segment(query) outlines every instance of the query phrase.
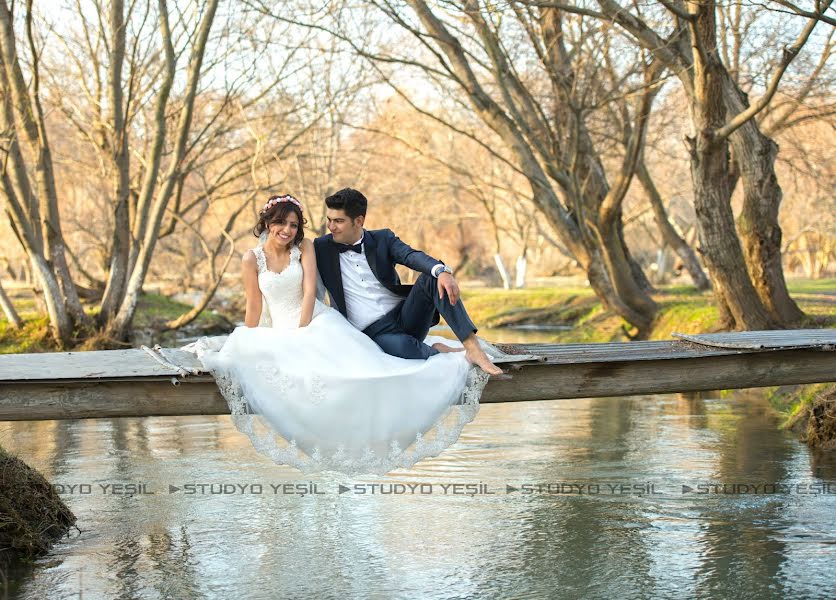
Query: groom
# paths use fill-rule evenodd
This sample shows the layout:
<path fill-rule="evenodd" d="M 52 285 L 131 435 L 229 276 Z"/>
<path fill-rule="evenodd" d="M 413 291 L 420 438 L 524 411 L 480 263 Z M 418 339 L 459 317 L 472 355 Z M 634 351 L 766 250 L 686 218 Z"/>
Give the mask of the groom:
<path fill-rule="evenodd" d="M 425 359 L 440 352 L 455 351 L 445 344 L 435 344 L 431 347 L 423 343 L 430 327 L 439 323 L 439 312 L 464 346 L 467 358 L 488 373 L 497 375 L 502 373 L 481 348 L 475 335 L 476 329 L 459 298 L 459 288 L 450 268 L 443 263 L 406 245 L 389 229 L 369 231 L 363 228 L 368 202 L 364 195 L 354 189 L 346 188 L 326 198 L 327 222 L 330 234 L 317 238 L 314 242 L 318 270 L 331 299 L 332 306 L 341 312 L 353 325 L 371 338 L 388 354 L 408 359 Z M 394 264 L 401 264 L 421 273 L 414 286 L 401 285 Z"/>

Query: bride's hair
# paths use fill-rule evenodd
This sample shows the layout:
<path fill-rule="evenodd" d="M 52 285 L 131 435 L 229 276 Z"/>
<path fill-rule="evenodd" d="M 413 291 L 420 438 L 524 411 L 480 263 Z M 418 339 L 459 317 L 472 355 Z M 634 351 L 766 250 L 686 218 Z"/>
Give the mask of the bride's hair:
<path fill-rule="evenodd" d="M 294 213 L 297 217 L 299 224 L 293 243 L 297 245 L 301 243 L 304 238 L 304 227 L 307 223 L 299 206 L 293 202 L 289 201 L 281 201 L 283 202 L 274 203 L 265 210 L 259 213 L 259 218 L 253 230 L 254 236 L 258 237 L 265 231 L 269 229 L 270 225 L 277 223 L 283 223 L 287 218 L 289 214 Z M 283 196 L 273 196 L 268 199 L 268 203 L 275 198 L 283 198 Z"/>

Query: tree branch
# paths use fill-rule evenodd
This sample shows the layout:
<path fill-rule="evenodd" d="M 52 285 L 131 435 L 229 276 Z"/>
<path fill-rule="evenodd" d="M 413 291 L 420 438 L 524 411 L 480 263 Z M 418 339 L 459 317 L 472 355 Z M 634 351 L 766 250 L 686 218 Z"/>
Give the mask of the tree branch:
<path fill-rule="evenodd" d="M 778 88 L 781 80 L 787 68 L 799 53 L 809 38 L 818 21 L 814 19 L 810 19 L 792 46 L 783 50 L 781 60 L 764 94 L 747 109 L 738 114 L 724 126 L 714 132 L 714 140 L 726 139 L 735 131 L 756 115 L 768 105 Z M 830 6 L 833 0 L 826 0 L 825 9 Z"/>

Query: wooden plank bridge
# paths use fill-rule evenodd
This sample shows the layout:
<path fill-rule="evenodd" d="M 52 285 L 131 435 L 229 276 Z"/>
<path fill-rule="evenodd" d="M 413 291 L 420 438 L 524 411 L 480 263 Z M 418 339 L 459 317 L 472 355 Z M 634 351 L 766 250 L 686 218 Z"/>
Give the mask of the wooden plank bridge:
<path fill-rule="evenodd" d="M 590 344 L 553 344 L 495 345 L 492 351 L 494 358 L 509 374 L 491 379 L 482 397 L 482 403 L 580 398 L 747 388 L 836 381 L 836 329 L 822 330 L 790 330 L 691 335 L 673 334 L 677 340 Z M 178 349 L 156 349 L 0 355 L 0 420 L 30 420 L 228 414 L 228 409 L 210 374 L 203 372 L 196 356 Z"/>

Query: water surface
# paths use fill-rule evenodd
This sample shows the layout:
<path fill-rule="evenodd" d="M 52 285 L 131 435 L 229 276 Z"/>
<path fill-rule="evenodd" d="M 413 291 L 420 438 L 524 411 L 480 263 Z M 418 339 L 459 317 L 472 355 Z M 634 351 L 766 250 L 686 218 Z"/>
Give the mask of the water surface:
<path fill-rule="evenodd" d="M 379 479 L 350 479 L 332 476 L 304 477 L 257 454 L 226 416 L 0 423 L 0 443 L 62 487 L 62 496 L 78 517 L 78 527 L 9 587 L 9 599 L 101 598 L 468 598 L 833 597 L 836 578 L 836 463 L 816 458 L 790 435 L 779 431 L 759 393 L 744 393 L 727 397 L 688 398 L 673 395 L 484 405 L 457 445 L 437 457 Z M 118 484 L 138 486 L 133 495 L 111 493 Z"/>

